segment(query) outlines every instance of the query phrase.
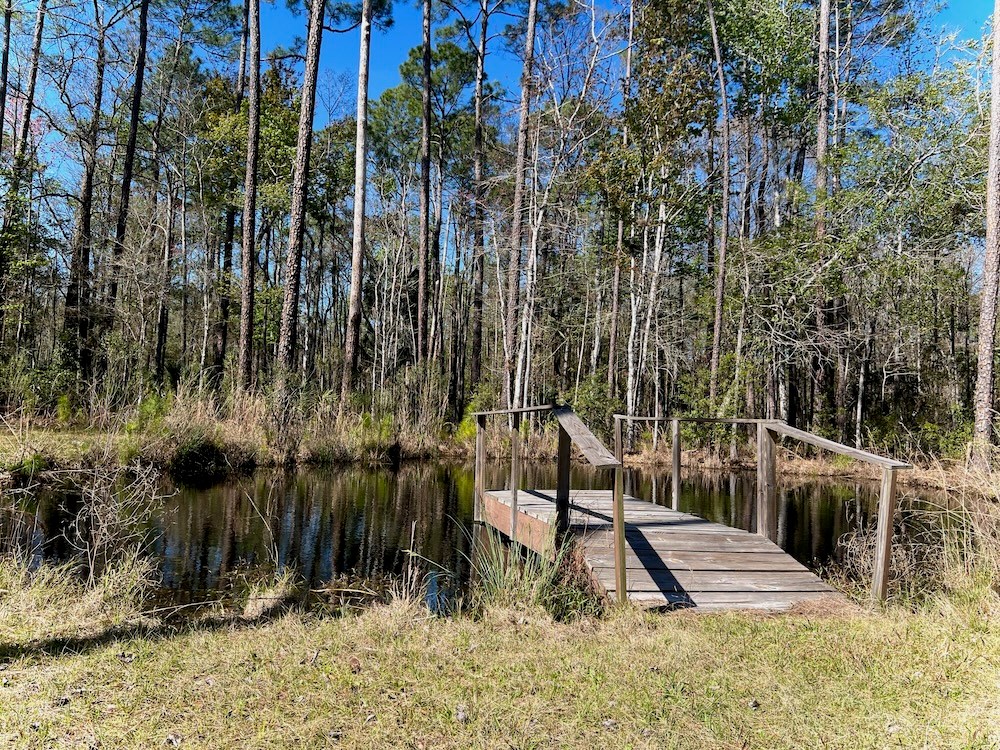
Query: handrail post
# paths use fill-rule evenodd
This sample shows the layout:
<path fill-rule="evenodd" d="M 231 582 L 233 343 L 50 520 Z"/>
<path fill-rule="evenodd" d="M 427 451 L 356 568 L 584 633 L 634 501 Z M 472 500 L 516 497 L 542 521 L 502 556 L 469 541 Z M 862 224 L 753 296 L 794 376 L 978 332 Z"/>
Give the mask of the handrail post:
<path fill-rule="evenodd" d="M 613 524 L 615 564 L 615 572 L 617 596 L 619 603 L 625 603 L 628 597 L 626 571 L 626 549 L 623 492 L 623 468 L 620 463 L 614 470 Z"/>
<path fill-rule="evenodd" d="M 757 525 L 757 533 L 772 541 L 776 541 L 777 533 L 775 478 L 776 471 L 775 458 L 775 443 L 774 434 L 765 423 L 757 423 L 757 501 L 756 505 Z"/>
<path fill-rule="evenodd" d="M 521 448 L 520 425 L 521 417 L 520 413 L 515 412 L 512 416 L 511 445 L 512 460 L 510 478 L 511 498 L 510 535 L 510 541 L 516 542 L 517 517 L 518 513 L 518 491 L 520 483 L 520 456 Z"/>
<path fill-rule="evenodd" d="M 614 418 L 615 457 L 618 461 L 618 462 L 623 464 L 623 446 L 622 423 L 621 415 L 615 414 Z"/>
<path fill-rule="evenodd" d="M 887 597 L 889 572 L 891 563 L 893 528 L 893 523 L 896 501 L 896 469 L 886 466 L 883 470 L 880 492 L 877 525 L 877 545 L 872 590 L 872 597 L 878 601 L 884 601 Z"/>
<path fill-rule="evenodd" d="M 479 523 L 485 519 L 483 510 L 485 485 L 485 461 L 486 415 L 479 415 L 476 419 L 476 444 L 474 476 L 474 520 Z"/>
<path fill-rule="evenodd" d="M 681 489 L 681 452 L 680 429 L 680 421 L 672 418 L 671 423 L 672 487 L 672 510 L 679 510 Z"/>
<path fill-rule="evenodd" d="M 556 504 L 557 520 L 557 534 L 564 534 L 569 528 L 570 506 L 570 485 L 571 437 L 560 424 L 558 432 L 558 451 Z"/>

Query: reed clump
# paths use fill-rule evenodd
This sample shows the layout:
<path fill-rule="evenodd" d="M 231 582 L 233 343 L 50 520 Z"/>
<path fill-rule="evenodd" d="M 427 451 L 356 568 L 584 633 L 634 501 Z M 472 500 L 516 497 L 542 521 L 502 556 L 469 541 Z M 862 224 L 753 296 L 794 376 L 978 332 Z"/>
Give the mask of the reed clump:
<path fill-rule="evenodd" d="M 493 529 L 485 528 L 474 535 L 468 558 L 471 570 L 469 609 L 474 612 L 495 609 L 541 608 L 557 621 L 573 620 L 582 617 L 601 616 L 604 611 L 604 602 L 591 587 L 582 567 L 582 558 L 571 543 L 556 544 L 553 537 L 548 544 L 551 554 L 536 554 L 516 543 L 507 545 Z"/>

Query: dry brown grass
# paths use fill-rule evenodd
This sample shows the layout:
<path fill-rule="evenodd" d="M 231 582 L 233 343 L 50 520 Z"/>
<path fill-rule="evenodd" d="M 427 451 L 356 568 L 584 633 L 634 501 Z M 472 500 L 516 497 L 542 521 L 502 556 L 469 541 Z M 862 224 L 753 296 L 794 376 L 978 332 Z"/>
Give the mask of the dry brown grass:
<path fill-rule="evenodd" d="M 293 612 L 259 626 L 213 621 L 172 630 L 155 629 L 106 641 L 83 639 L 54 647 L 37 638 L 11 652 L 0 682 L 0 740 L 21 747 L 150 747 L 172 745 L 200 748 L 290 747 L 415 748 L 790 748 L 823 747 L 992 748 L 999 743 L 1000 632 L 994 622 L 893 610 L 881 613 L 718 614 L 648 615 L 620 609 L 605 618 L 559 623 L 537 608 L 491 608 L 479 618 L 430 616 L 426 609 L 401 601 L 366 609 L 358 616 L 323 618 Z M 14 613 L 0 610 L 0 639 Z"/>

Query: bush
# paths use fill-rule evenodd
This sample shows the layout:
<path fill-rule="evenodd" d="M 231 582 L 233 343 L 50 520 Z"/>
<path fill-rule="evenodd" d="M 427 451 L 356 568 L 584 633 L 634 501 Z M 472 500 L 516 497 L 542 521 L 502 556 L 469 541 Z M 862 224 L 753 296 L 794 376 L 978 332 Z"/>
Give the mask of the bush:
<path fill-rule="evenodd" d="M 224 478 L 230 471 L 230 464 L 223 445 L 216 435 L 203 427 L 197 426 L 179 438 L 170 458 L 168 467 L 172 475 L 179 480 L 190 482 L 212 482 Z"/>

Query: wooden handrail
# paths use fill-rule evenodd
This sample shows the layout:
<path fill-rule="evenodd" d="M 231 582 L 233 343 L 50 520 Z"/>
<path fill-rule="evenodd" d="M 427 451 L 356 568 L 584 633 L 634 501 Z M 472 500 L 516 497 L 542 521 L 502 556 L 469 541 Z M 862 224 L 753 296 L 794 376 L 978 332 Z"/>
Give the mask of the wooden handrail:
<path fill-rule="evenodd" d="M 766 423 L 769 429 L 781 435 L 789 437 L 811 445 L 861 461 L 892 469 L 901 470 L 913 469 L 912 464 L 901 462 L 840 443 L 791 426 L 781 420 L 771 420 Z"/>
<path fill-rule="evenodd" d="M 623 488 L 622 463 L 593 433 L 569 406 L 550 404 L 527 407 L 476 412 L 472 414 L 476 419 L 475 504 L 475 520 L 480 521 L 483 517 L 483 505 L 485 462 L 485 433 L 487 417 L 512 415 L 510 488 L 511 498 L 510 539 L 516 539 L 521 460 L 520 451 L 520 415 L 527 413 L 551 411 L 559 424 L 557 486 L 556 496 L 557 530 L 561 534 L 569 530 L 570 510 L 570 474 L 571 446 L 575 443 L 586 460 L 594 466 L 614 471 L 613 520 L 613 535 L 617 592 L 619 601 L 627 602 Z"/>
<path fill-rule="evenodd" d="M 723 418 L 634 416 L 615 414 L 616 457 L 623 462 L 622 422 L 670 422 L 672 437 L 672 507 L 679 510 L 681 449 L 679 427 L 680 422 L 757 425 L 757 532 L 775 542 L 777 535 L 776 493 L 776 437 L 784 436 L 864 462 L 879 466 L 882 470 L 878 510 L 876 558 L 872 584 L 872 597 L 883 602 L 887 595 L 889 570 L 891 562 L 893 521 L 896 504 L 896 472 L 913 468 L 912 464 L 901 462 L 840 443 L 791 426 L 782 420 L 766 419 L 731 419 Z"/>
<path fill-rule="evenodd" d="M 620 465 L 620 461 L 599 440 L 569 406 L 560 406 L 553 409 L 553 414 L 559 422 L 561 429 L 565 431 L 587 460 L 594 466 L 598 468 L 614 468 Z"/>
<path fill-rule="evenodd" d="M 512 408 L 508 409 L 489 410 L 474 412 L 470 415 L 474 417 L 487 416 L 492 416 L 518 414 L 549 411 L 557 407 L 553 404 L 546 404 L 527 407 Z"/>

